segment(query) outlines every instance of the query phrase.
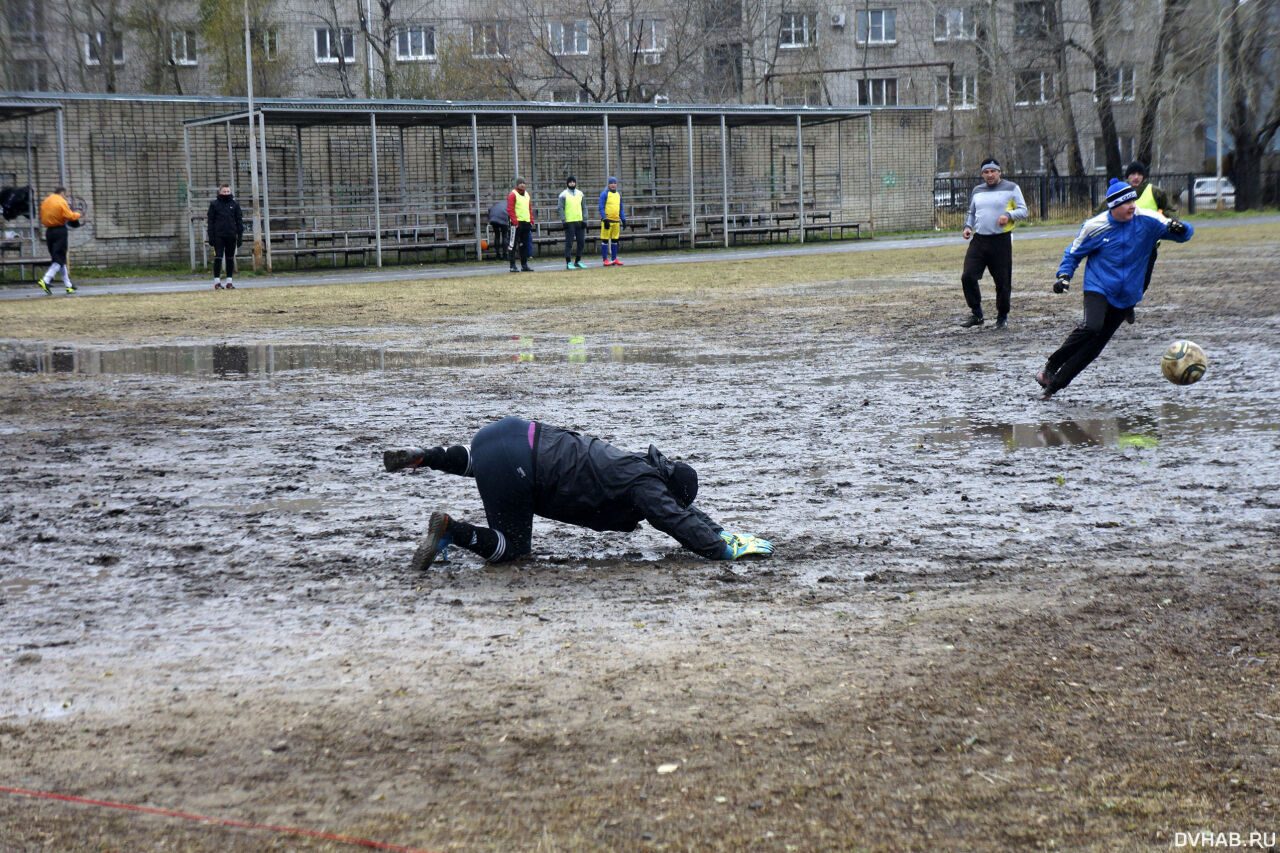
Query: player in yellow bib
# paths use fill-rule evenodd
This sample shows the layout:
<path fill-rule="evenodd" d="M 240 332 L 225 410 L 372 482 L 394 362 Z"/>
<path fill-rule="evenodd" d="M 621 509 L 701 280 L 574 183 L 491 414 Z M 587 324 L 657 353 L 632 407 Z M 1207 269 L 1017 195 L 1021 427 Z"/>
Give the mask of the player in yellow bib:
<path fill-rule="evenodd" d="M 604 266 L 623 265 L 617 257 L 621 225 L 626 223 L 625 211 L 618 188 L 618 181 L 616 177 L 608 177 L 608 188 L 600 193 L 598 207 L 601 223 L 601 249 Z"/>
<path fill-rule="evenodd" d="M 566 182 L 566 189 L 559 194 L 559 212 L 565 231 L 565 257 L 566 269 L 583 269 L 581 257 L 585 244 L 584 195 L 577 187 L 576 177 L 570 176 Z M 572 251 L 576 241 L 576 254 Z"/>

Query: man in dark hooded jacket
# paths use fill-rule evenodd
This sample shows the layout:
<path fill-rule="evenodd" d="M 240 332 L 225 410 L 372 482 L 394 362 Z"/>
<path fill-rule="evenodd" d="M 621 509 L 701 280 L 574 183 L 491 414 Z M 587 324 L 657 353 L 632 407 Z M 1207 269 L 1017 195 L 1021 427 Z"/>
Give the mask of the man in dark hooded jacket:
<path fill-rule="evenodd" d="M 652 444 L 645 455 L 623 451 L 597 438 L 509 416 L 478 431 L 469 448 L 461 446 L 388 450 L 383 454 L 386 471 L 424 466 L 456 475 L 474 477 L 484 505 L 489 527 L 474 526 L 439 511 L 431 513 L 427 533 L 411 561 L 415 570 L 426 570 L 452 543 L 477 554 L 490 563 L 507 562 L 530 553 L 533 516 L 538 516 L 599 531 L 631 532 L 643 520 L 707 559 L 735 559 L 748 555 L 769 556 L 774 549 L 771 543 L 747 534 L 730 534 L 692 504 L 697 492 L 697 473 L 688 463 L 670 461 Z"/>
<path fill-rule="evenodd" d="M 226 275 L 225 289 L 235 289 L 233 281 L 236 251 L 242 243 L 244 228 L 241 207 L 232 195 L 231 187 L 227 184 L 222 184 L 219 189 L 217 197 L 210 203 L 207 215 L 207 240 L 214 250 L 213 271 L 214 289 L 223 289 L 224 285 L 221 278 L 222 264 L 225 260 Z"/>

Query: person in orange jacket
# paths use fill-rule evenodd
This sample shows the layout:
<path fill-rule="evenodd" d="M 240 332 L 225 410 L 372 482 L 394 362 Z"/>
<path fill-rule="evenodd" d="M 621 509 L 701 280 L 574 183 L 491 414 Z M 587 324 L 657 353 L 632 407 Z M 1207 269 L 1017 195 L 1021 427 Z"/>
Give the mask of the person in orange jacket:
<path fill-rule="evenodd" d="M 42 203 L 40 207 L 41 221 L 46 230 L 45 234 L 46 244 L 51 257 L 51 265 L 38 284 L 46 294 L 51 294 L 48 285 L 60 271 L 67 294 L 77 292 L 70 279 L 67 262 L 68 226 L 80 227 L 81 214 L 72 210 L 65 197 L 66 187 L 58 186 Z"/>

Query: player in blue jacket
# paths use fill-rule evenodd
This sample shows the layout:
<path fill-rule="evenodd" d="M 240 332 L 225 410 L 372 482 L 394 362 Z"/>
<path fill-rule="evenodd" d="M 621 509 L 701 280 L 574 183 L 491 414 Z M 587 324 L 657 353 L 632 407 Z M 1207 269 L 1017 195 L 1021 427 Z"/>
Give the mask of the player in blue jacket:
<path fill-rule="evenodd" d="M 1158 212 L 1137 208 L 1137 191 L 1127 183 L 1114 179 L 1110 183 L 1106 199 L 1108 210 L 1085 221 L 1078 235 L 1064 253 L 1053 288 L 1054 293 L 1066 293 L 1071 278 L 1080 263 L 1087 258 L 1083 287 L 1084 316 L 1059 349 L 1049 356 L 1045 366 L 1035 377 L 1047 399 L 1066 386 L 1099 355 L 1121 323 L 1128 317 L 1132 308 L 1142 300 L 1148 261 L 1157 241 L 1167 239 L 1181 243 L 1191 239 L 1194 231 L 1189 224 L 1166 218 Z"/>
<path fill-rule="evenodd" d="M 530 554 L 534 515 L 600 531 L 630 532 L 643 520 L 709 560 L 771 555 L 773 544 L 750 535 L 730 533 L 692 505 L 698 489 L 697 472 L 686 463 L 670 461 L 652 444 L 644 454 L 621 450 L 600 439 L 536 422 L 509 416 L 478 430 L 469 447 L 460 446 L 388 450 L 383 454 L 386 471 L 423 466 L 448 473 L 475 478 L 489 526 L 472 525 L 439 511 L 431 513 L 427 533 L 412 560 L 413 569 L 426 570 L 453 543 L 495 564 Z"/>

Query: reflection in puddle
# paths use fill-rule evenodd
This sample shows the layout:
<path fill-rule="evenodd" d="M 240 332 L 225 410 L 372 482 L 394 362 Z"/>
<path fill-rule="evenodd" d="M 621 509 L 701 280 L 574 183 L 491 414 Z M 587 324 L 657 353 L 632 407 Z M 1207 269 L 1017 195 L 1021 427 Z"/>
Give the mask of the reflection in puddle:
<path fill-rule="evenodd" d="M 1176 405 L 1165 405 L 1152 417 L 1086 418 L 1052 423 L 1008 424 L 994 424 L 960 420 L 950 420 L 926 424 L 916 428 L 925 442 L 966 443 L 995 440 L 1011 449 L 1059 446 L 1112 446 L 1157 448 L 1163 437 L 1171 437 L 1180 433 L 1193 434 L 1208 431 L 1230 431 L 1234 429 L 1276 429 L 1275 423 L 1259 423 L 1227 418 L 1212 413 Z"/>
<path fill-rule="evenodd" d="M 0 369 L 21 373 L 146 374 L 240 378 L 292 371 L 314 370 L 340 374 L 437 367 L 473 368 L 508 363 L 627 363 L 689 366 L 758 363 L 780 357 L 758 353 L 726 352 L 698 353 L 676 348 L 628 345 L 603 341 L 590 343 L 585 336 L 535 337 L 515 335 L 474 342 L 482 351 L 440 352 L 397 346 L 373 346 L 342 344 L 213 344 L 113 347 L 42 344 L 0 343 Z"/>

